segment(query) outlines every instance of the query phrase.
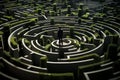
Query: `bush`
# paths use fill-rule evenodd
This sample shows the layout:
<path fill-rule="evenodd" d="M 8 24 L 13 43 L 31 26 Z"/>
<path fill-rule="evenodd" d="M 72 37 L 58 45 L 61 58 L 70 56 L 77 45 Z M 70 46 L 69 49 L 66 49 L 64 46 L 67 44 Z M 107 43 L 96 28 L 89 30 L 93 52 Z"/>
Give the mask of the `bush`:
<path fill-rule="evenodd" d="M 74 80 L 74 76 L 73 73 L 52 73 L 51 76 L 51 80 Z"/>
<path fill-rule="evenodd" d="M 78 19 L 78 24 L 81 24 L 81 18 Z"/>
<path fill-rule="evenodd" d="M 78 49 L 80 46 L 80 44 L 78 40 L 76 40 L 76 43 L 75 45 Z"/>
<path fill-rule="evenodd" d="M 78 9 L 78 17 L 81 17 L 82 15 L 82 10 L 80 9 Z"/>
<path fill-rule="evenodd" d="M 40 80 L 50 80 L 51 73 L 47 73 L 41 72 L 39 73 L 40 77 Z"/>
<path fill-rule="evenodd" d="M 18 58 L 14 58 L 12 57 L 10 61 L 12 62 L 10 63 L 13 63 L 15 65 L 23 68 L 27 68 L 28 67 L 25 63 L 21 62 L 22 61 Z"/>
<path fill-rule="evenodd" d="M 117 45 L 115 44 L 109 44 L 107 50 L 106 55 L 107 57 L 105 58 L 110 58 L 112 60 L 117 60 L 118 59 L 117 52 Z"/>
<path fill-rule="evenodd" d="M 37 9 L 37 12 L 40 16 L 42 12 L 42 11 L 40 8 L 38 11 Z"/>
<path fill-rule="evenodd" d="M 53 11 L 57 12 L 56 2 L 55 4 L 54 2 L 53 7 Z"/>
<path fill-rule="evenodd" d="M 84 4 L 82 3 L 80 3 L 79 6 L 79 8 L 83 10 L 83 8 Z"/>
<path fill-rule="evenodd" d="M 110 35 L 111 34 L 110 31 L 106 30 L 104 32 L 106 35 Z"/>
<path fill-rule="evenodd" d="M 50 51 L 51 44 L 47 44 L 45 47 L 46 52 L 47 51 Z"/>
<path fill-rule="evenodd" d="M 119 35 L 113 35 L 113 38 L 112 43 L 118 45 L 118 43 Z"/>
<path fill-rule="evenodd" d="M 0 72 L 4 67 L 4 65 L 1 61 L 0 64 Z"/>
<path fill-rule="evenodd" d="M 2 16 L 5 18 L 9 20 L 9 21 L 15 19 L 11 16 Z"/>
<path fill-rule="evenodd" d="M 50 15 L 52 16 L 56 16 L 57 15 L 55 11 L 50 11 Z"/>
<path fill-rule="evenodd" d="M 13 48 L 17 48 L 17 44 L 18 45 L 16 41 L 16 37 L 11 37 L 10 42 Z"/>
<path fill-rule="evenodd" d="M 10 52 L 4 50 L 3 53 L 4 56 L 3 57 L 8 60 L 10 60 L 11 57 Z"/>
<path fill-rule="evenodd" d="M 38 19 L 36 18 L 32 18 L 31 20 L 30 18 L 29 25 L 30 26 L 34 26 Z"/>
<path fill-rule="evenodd" d="M 70 58 L 69 61 L 75 61 L 80 60 L 84 60 L 92 58 L 94 58 L 97 63 L 100 59 L 99 55 L 95 53 L 93 53 L 91 54 L 81 55 L 81 56 L 73 58 Z"/>
<path fill-rule="evenodd" d="M 117 49 L 118 54 L 120 51 L 120 45 Z"/>
<path fill-rule="evenodd" d="M 71 14 L 71 6 L 69 4 L 67 7 L 67 13 L 70 14 Z"/>
<path fill-rule="evenodd" d="M 83 18 L 88 19 L 90 14 L 88 11 L 87 13 L 86 13 L 81 17 Z"/>
<path fill-rule="evenodd" d="M 26 39 L 25 38 L 25 43 L 28 47 L 30 45 L 30 41 Z"/>
<path fill-rule="evenodd" d="M 3 31 L 0 31 L 0 35 L 3 35 Z"/>
<path fill-rule="evenodd" d="M 3 31 L 5 34 L 5 31 L 7 35 L 8 33 L 9 35 L 10 31 L 11 24 L 5 23 L 7 24 L 3 25 Z"/>
<path fill-rule="evenodd" d="M 70 37 L 73 38 L 74 36 L 74 27 L 71 27 L 70 25 Z"/>
<path fill-rule="evenodd" d="M 40 75 L 40 80 L 74 80 L 74 76 L 73 73 L 47 73 L 41 72 L 39 73 Z"/>
<path fill-rule="evenodd" d="M 55 18 L 51 18 L 50 20 L 50 24 L 53 25 L 55 24 L 54 19 Z"/>
<path fill-rule="evenodd" d="M 40 63 L 41 67 L 47 67 L 47 56 L 42 57 L 40 59 Z"/>

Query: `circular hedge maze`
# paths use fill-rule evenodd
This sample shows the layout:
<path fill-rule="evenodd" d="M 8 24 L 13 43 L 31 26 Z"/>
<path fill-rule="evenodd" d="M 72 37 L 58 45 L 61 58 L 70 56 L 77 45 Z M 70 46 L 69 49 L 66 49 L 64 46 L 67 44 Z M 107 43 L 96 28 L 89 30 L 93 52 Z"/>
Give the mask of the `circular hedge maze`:
<path fill-rule="evenodd" d="M 9 1 L 5 0 L 1 0 L 0 3 L 0 79 L 5 80 L 119 80 L 120 78 L 120 5 L 119 0 L 100 0 L 96 1 L 92 0 L 86 2 L 77 0 L 36 0 L 32 1 L 22 0 L 13 0 Z M 63 36 L 62 43 L 59 43 L 58 34 L 58 29 L 60 26 L 63 31 Z"/>

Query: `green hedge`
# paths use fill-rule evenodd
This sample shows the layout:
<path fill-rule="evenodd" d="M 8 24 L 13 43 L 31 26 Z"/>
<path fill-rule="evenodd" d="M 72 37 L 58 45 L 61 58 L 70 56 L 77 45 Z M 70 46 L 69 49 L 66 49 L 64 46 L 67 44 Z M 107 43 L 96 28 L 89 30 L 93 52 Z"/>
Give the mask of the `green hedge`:
<path fill-rule="evenodd" d="M 23 62 L 22 63 L 20 59 L 11 57 L 10 62 L 19 67 L 21 67 L 27 69 L 28 66 L 24 63 Z"/>
<path fill-rule="evenodd" d="M 53 11 L 57 12 L 55 11 L 57 11 L 57 6 L 56 8 L 57 4 L 55 2 L 53 5 Z"/>
<path fill-rule="evenodd" d="M 4 15 L 3 17 L 8 19 L 9 21 L 15 19 L 11 16 L 6 16 Z"/>
<path fill-rule="evenodd" d="M 6 24 L 3 25 L 3 32 L 8 32 L 9 35 L 11 24 L 6 23 Z"/>
<path fill-rule="evenodd" d="M 85 3 L 80 3 L 79 6 L 79 8 L 83 10 L 84 4 Z"/>
<path fill-rule="evenodd" d="M 70 14 L 71 14 L 71 5 L 68 5 L 67 8 L 67 13 Z"/>
<path fill-rule="evenodd" d="M 16 41 L 16 37 L 11 37 L 10 41 L 13 48 L 17 48 L 18 43 Z"/>
<path fill-rule="evenodd" d="M 103 32 L 107 35 L 111 35 L 110 31 L 106 30 Z"/>
<path fill-rule="evenodd" d="M 4 56 L 3 57 L 8 60 L 10 60 L 11 57 L 10 52 L 4 50 L 3 53 Z"/>
<path fill-rule="evenodd" d="M 55 24 L 54 19 L 55 18 L 51 18 L 50 20 L 50 24 L 53 25 Z"/>
<path fill-rule="evenodd" d="M 113 35 L 112 43 L 118 45 L 119 35 L 115 34 L 116 35 Z"/>
<path fill-rule="evenodd" d="M 40 59 L 40 63 L 41 67 L 47 67 L 47 56 L 42 57 Z"/>
<path fill-rule="evenodd" d="M 28 47 L 30 45 L 30 41 L 25 38 L 25 43 Z"/>
<path fill-rule="evenodd" d="M 117 50 L 118 46 L 115 44 L 109 44 L 107 50 L 107 52 L 105 52 L 105 59 L 109 59 L 113 60 L 113 61 L 118 59 L 117 53 L 118 55 Z"/>
<path fill-rule="evenodd" d="M 16 25 L 29 21 L 27 20 L 21 20 L 13 23 L 11 23 L 11 27 Z"/>
<path fill-rule="evenodd" d="M 45 50 L 50 51 L 51 44 L 47 44 L 45 47 Z"/>
<path fill-rule="evenodd" d="M 78 19 L 78 24 L 81 24 L 81 18 Z"/>
<path fill-rule="evenodd" d="M 51 80 L 74 80 L 74 76 L 73 73 L 52 73 L 51 76 Z"/>
<path fill-rule="evenodd" d="M 83 12 L 82 11 L 81 9 L 78 9 L 78 17 L 81 17 Z"/>
<path fill-rule="evenodd" d="M 120 51 L 120 45 L 117 49 L 118 54 Z"/>
<path fill-rule="evenodd" d="M 0 64 L 0 72 L 4 67 L 4 65 L 1 61 Z"/>
<path fill-rule="evenodd" d="M 39 75 L 40 73 L 40 80 L 74 80 L 74 76 L 73 73 L 44 73 L 40 72 Z"/>
<path fill-rule="evenodd" d="M 71 26 L 69 27 L 70 31 L 70 37 L 73 38 L 74 36 L 74 31 L 75 27 Z"/>
<path fill-rule="evenodd" d="M 33 18 L 29 20 L 29 24 L 30 26 L 34 26 L 35 24 L 38 20 L 38 18 Z"/>
<path fill-rule="evenodd" d="M 0 31 L 0 35 L 3 35 L 3 31 Z"/>
<path fill-rule="evenodd" d="M 87 19 L 89 18 L 90 13 L 89 12 L 85 13 L 82 17 L 82 18 Z"/>
<path fill-rule="evenodd" d="M 98 54 L 94 53 L 91 54 L 81 55 L 81 56 L 73 58 L 70 58 L 69 61 L 70 61 L 83 60 L 84 60 L 88 59 L 93 58 L 98 61 L 100 60 L 100 56 Z"/>

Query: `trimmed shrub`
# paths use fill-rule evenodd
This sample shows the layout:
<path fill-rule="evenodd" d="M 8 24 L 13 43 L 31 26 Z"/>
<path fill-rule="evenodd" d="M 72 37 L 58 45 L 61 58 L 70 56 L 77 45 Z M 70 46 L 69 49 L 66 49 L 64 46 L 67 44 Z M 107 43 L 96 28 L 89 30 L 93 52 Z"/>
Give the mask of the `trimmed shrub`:
<path fill-rule="evenodd" d="M 57 15 L 55 11 L 50 11 L 50 15 L 52 16 L 56 16 Z"/>
<path fill-rule="evenodd" d="M 41 67 L 45 67 L 43 68 L 47 67 L 47 56 L 42 57 L 40 59 L 40 63 Z"/>
<path fill-rule="evenodd" d="M 106 35 L 110 35 L 111 34 L 110 31 L 106 30 L 104 32 Z"/>
<path fill-rule="evenodd" d="M 120 45 L 117 49 L 118 54 L 120 51 Z"/>
<path fill-rule="evenodd" d="M 80 3 L 79 6 L 79 8 L 83 10 L 83 8 L 84 4 L 82 3 Z"/>
<path fill-rule="evenodd" d="M 42 11 L 40 8 L 38 11 L 37 9 L 38 14 L 41 15 Z"/>
<path fill-rule="evenodd" d="M 10 21 L 14 19 L 12 16 L 2 16 L 5 18 L 9 20 Z"/>
<path fill-rule="evenodd" d="M 40 75 L 40 80 L 74 80 L 74 77 L 73 73 L 45 73 L 41 72 L 39 73 Z"/>
<path fill-rule="evenodd" d="M 11 24 L 6 24 L 4 25 L 3 26 L 3 32 L 6 34 L 10 34 L 10 30 Z"/>
<path fill-rule="evenodd" d="M 18 43 L 16 41 L 16 37 L 11 37 L 10 42 L 13 48 L 17 48 Z"/>
<path fill-rule="evenodd" d="M 26 68 L 29 66 L 25 65 L 25 63 L 21 62 L 22 61 L 18 58 L 14 58 L 12 57 L 10 61 L 12 63 L 17 66 L 24 68 Z"/>
<path fill-rule="evenodd" d="M 1 61 L 0 63 L 0 71 L 1 71 L 4 69 L 4 65 Z"/>
<path fill-rule="evenodd" d="M 27 20 L 21 20 L 10 24 L 10 27 L 13 26 L 23 23 L 29 21 Z"/>
<path fill-rule="evenodd" d="M 78 17 L 81 17 L 82 15 L 83 14 L 81 9 L 78 9 Z"/>
<path fill-rule="evenodd" d="M 53 11 L 57 12 L 57 6 L 56 8 L 57 4 L 55 2 L 53 5 Z"/>
<path fill-rule="evenodd" d="M 35 24 L 38 20 L 38 18 L 32 18 L 31 20 L 30 18 L 29 24 L 30 26 L 34 26 Z"/>
<path fill-rule="evenodd" d="M 3 53 L 3 57 L 8 60 L 10 60 L 11 57 L 10 52 L 4 50 Z"/>
<path fill-rule="evenodd" d="M 71 61 L 82 60 L 91 59 L 89 58 L 94 58 L 96 63 L 97 62 L 100 60 L 100 56 L 98 54 L 94 53 L 91 54 L 81 55 L 81 56 L 73 58 L 70 58 L 69 61 Z"/>
<path fill-rule="evenodd" d="M 105 52 L 106 56 L 106 59 L 110 59 L 113 60 L 113 61 L 118 59 L 117 52 L 117 45 L 115 44 L 109 44 L 107 50 L 106 54 Z"/>
<path fill-rule="evenodd" d="M 74 36 L 74 27 L 69 27 L 70 29 L 70 37 L 73 38 Z"/>
<path fill-rule="evenodd" d="M 70 14 L 71 14 L 71 6 L 69 4 L 67 7 L 67 13 Z"/>
<path fill-rule="evenodd" d="M 89 18 L 90 13 L 89 12 L 85 13 L 82 17 L 82 18 L 87 19 Z"/>
<path fill-rule="evenodd" d="M 80 46 L 80 44 L 78 40 L 77 39 L 75 45 L 78 49 Z"/>
<path fill-rule="evenodd" d="M 112 43 L 118 45 L 118 43 L 119 35 L 113 35 L 113 38 Z"/>
<path fill-rule="evenodd" d="M 51 18 L 50 21 L 50 25 L 54 25 L 55 24 L 54 19 L 55 18 Z"/>
<path fill-rule="evenodd" d="M 74 80 L 74 76 L 73 73 L 52 73 L 51 76 L 51 80 Z"/>
<path fill-rule="evenodd" d="M 46 52 L 47 51 L 50 51 L 51 44 L 47 44 L 45 47 Z"/>
<path fill-rule="evenodd" d="M 0 31 L 0 35 L 3 35 L 3 31 Z"/>
<path fill-rule="evenodd" d="M 78 19 L 78 24 L 81 24 L 81 18 Z"/>
<path fill-rule="evenodd" d="M 47 73 L 41 72 L 39 73 L 40 77 L 40 80 L 50 80 L 51 73 Z"/>
<path fill-rule="evenodd" d="M 28 47 L 30 45 L 30 41 L 26 39 L 25 38 L 25 43 Z"/>

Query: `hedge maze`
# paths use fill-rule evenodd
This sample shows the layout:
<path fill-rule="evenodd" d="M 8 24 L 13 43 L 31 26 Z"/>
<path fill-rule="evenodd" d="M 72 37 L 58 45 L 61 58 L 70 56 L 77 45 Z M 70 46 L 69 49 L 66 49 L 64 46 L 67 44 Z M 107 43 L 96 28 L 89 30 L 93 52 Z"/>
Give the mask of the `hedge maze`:
<path fill-rule="evenodd" d="M 119 0 L 91 0 L 86 2 L 86 3 L 82 0 L 28 0 L 30 1 L 24 0 L 1 0 L 0 3 L 0 80 L 119 80 L 120 78 L 120 4 Z M 59 41 L 57 35 L 58 29 L 60 26 L 63 31 L 63 41 L 62 45 L 59 45 Z M 97 4 L 92 4 L 95 2 Z M 90 4 L 93 5 L 94 6 L 90 6 Z"/>

